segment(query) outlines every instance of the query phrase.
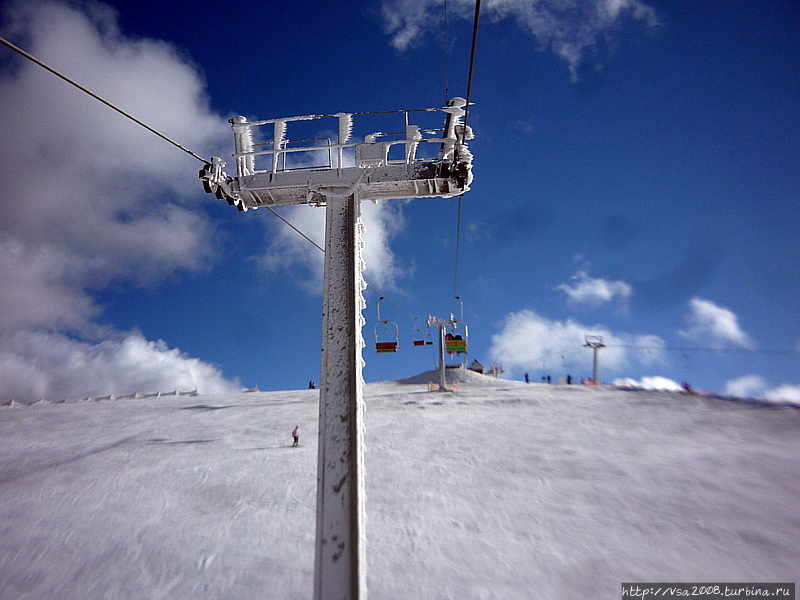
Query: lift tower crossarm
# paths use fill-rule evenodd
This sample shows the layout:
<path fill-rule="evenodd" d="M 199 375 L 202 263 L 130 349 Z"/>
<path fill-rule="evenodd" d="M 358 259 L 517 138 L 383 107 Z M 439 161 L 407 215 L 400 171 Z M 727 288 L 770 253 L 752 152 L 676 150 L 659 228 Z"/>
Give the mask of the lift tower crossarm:
<path fill-rule="evenodd" d="M 217 157 L 199 172 L 206 191 L 244 211 L 265 206 L 307 204 L 324 205 L 326 194 L 347 195 L 346 191 L 357 192 L 361 200 L 378 200 L 427 197 L 454 197 L 468 191 L 472 178 L 472 156 L 466 142 L 473 138 L 471 129 L 462 124 L 466 101 L 455 97 L 445 107 L 424 109 L 429 112 L 440 111 L 446 115 L 445 126 L 436 137 L 425 136 L 433 131 L 408 123 L 409 111 L 395 111 L 403 115 L 402 140 L 380 140 L 385 134 L 378 132 L 366 135 L 363 142 L 351 140 L 354 117 L 360 113 L 338 113 L 330 115 L 308 115 L 250 122 L 244 117 L 235 117 L 229 120 L 234 131 L 236 176 L 229 175 L 221 158 Z M 286 129 L 291 123 L 312 119 L 336 119 L 339 135 L 335 144 L 291 146 L 292 140 L 286 137 Z M 316 166 L 287 168 L 285 158 L 294 154 L 307 157 L 310 153 L 328 155 L 327 162 Z M 253 136 L 262 127 L 271 128 L 271 143 L 255 145 Z M 437 155 L 434 159 L 418 156 L 419 147 L 431 144 L 436 145 Z M 402 158 L 390 158 L 390 149 L 395 146 L 405 146 Z M 354 149 L 353 165 L 345 165 L 344 149 Z"/>

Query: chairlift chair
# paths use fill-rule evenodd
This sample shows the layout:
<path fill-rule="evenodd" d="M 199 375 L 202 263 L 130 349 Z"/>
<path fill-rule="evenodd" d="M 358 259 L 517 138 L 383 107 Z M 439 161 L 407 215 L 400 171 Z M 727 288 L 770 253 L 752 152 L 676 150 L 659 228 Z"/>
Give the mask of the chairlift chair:
<path fill-rule="evenodd" d="M 455 296 L 455 300 L 459 302 L 461 308 L 460 313 L 461 322 L 457 321 L 451 313 L 451 318 L 453 324 L 449 331 L 446 331 L 445 340 L 445 350 L 450 354 L 466 354 L 468 349 L 468 326 L 463 324 L 463 334 L 458 332 L 459 327 L 458 323 L 463 323 L 464 317 L 463 314 L 463 301 L 460 296 Z"/>
<path fill-rule="evenodd" d="M 399 335 L 396 324 L 386 321 L 384 321 L 376 325 L 376 353 L 394 353 L 398 351 Z"/>
<path fill-rule="evenodd" d="M 385 299 L 382 295 L 378 300 L 377 305 L 377 315 L 378 319 L 375 328 L 375 347 L 377 353 L 397 353 L 399 342 L 399 327 L 396 322 L 387 320 L 381 318 L 380 307 L 381 301 Z"/>
<path fill-rule="evenodd" d="M 466 326 L 464 335 L 456 332 L 447 332 L 445 336 L 445 350 L 450 354 L 456 354 L 467 353 L 468 343 L 468 336 L 466 332 Z"/>
<path fill-rule="evenodd" d="M 432 333 L 428 330 L 424 331 L 416 324 L 420 317 L 414 317 L 415 327 L 415 332 L 413 340 L 413 346 L 417 347 L 421 347 L 433 345 Z"/>

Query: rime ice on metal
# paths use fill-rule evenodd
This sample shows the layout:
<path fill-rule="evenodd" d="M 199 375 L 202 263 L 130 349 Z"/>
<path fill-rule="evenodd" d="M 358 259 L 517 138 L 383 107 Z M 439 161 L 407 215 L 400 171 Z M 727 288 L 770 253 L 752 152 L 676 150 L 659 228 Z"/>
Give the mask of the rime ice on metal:
<path fill-rule="evenodd" d="M 199 173 L 206 190 L 243 211 L 269 205 L 324 204 L 327 193 L 356 192 L 361 200 L 379 200 L 430 197 L 451 197 L 468 191 L 472 178 L 472 156 L 466 142 L 473 138 L 471 128 L 463 125 L 465 99 L 453 98 L 446 107 L 425 109 L 424 112 L 443 112 L 445 116 L 444 128 L 435 130 L 425 130 L 408 122 L 409 117 L 419 111 L 393 111 L 403 118 L 401 139 L 387 139 L 391 134 L 380 132 L 368 133 L 361 142 L 351 139 L 357 113 L 339 113 L 331 115 L 308 115 L 248 122 L 245 117 L 235 117 L 229 121 L 234 131 L 236 176 L 231 176 L 224 172 L 224 163 L 217 157 Z M 327 137 L 324 144 L 286 138 L 287 126 L 294 122 L 320 120 L 319 130 L 336 130 L 339 136 L 335 143 Z M 328 156 L 327 164 L 313 167 L 287 167 L 287 156 L 306 155 L 313 152 Z M 419 156 L 421 146 L 434 144 L 437 151 L 432 159 Z M 390 150 L 396 146 L 403 146 L 403 157 L 390 159 Z M 262 143 L 253 143 L 256 130 L 267 140 Z M 355 155 L 351 166 L 346 165 L 349 155 Z"/>
<path fill-rule="evenodd" d="M 223 160 L 217 156 L 199 172 L 205 190 L 243 211 L 264 206 L 310 204 L 326 207 L 325 262 L 319 416 L 318 474 L 314 596 L 315 600 L 366 600 L 366 562 L 364 524 L 364 429 L 362 336 L 365 283 L 362 276 L 363 226 L 359 219 L 360 201 L 455 196 L 470 190 L 472 157 L 466 142 L 473 138 L 471 129 L 463 124 L 466 100 L 454 97 L 445 107 L 410 111 L 388 111 L 403 119 L 400 132 L 374 132 L 363 135 L 363 141 L 353 140 L 355 118 L 375 113 L 338 113 L 330 115 L 311 115 L 253 121 L 238 116 L 230 120 L 234 133 L 236 176 L 227 175 Z M 288 136 L 294 122 L 320 120 L 319 131 L 336 131 L 335 143 L 330 137 L 294 139 Z M 444 112 L 444 125 L 438 129 L 425 129 L 409 122 L 410 114 Z M 287 166 L 287 156 L 326 157 L 325 165 Z"/>

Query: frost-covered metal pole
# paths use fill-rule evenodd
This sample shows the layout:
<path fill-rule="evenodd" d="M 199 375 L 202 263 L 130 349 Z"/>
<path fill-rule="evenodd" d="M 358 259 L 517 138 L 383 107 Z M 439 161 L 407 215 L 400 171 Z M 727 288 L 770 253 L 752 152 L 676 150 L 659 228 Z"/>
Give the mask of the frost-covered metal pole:
<path fill-rule="evenodd" d="M 388 111 L 404 115 L 405 139 L 397 140 L 378 139 L 388 135 L 376 131 L 353 139 L 353 116 L 384 113 L 343 113 L 299 116 L 250 121 L 242 117 L 231 118 L 236 148 L 236 177 L 227 174 L 223 159 L 216 157 L 198 173 L 204 189 L 242 211 L 265 207 L 326 204 L 325 276 L 320 387 L 320 410 L 314 599 L 319 600 L 365 600 L 366 592 L 364 517 L 362 334 L 363 290 L 359 201 L 411 198 L 457 197 L 467 192 L 472 181 L 472 155 L 466 143 L 473 138 L 472 130 L 465 123 L 467 100 L 458 97 L 450 99 L 445 106 L 412 112 L 445 112 L 445 129 L 428 130 L 409 123 L 408 110 Z M 298 146 L 292 143 L 314 141 L 288 138 L 287 128 L 296 122 L 336 118 L 338 133 L 337 144 Z M 286 154 L 325 152 L 330 156 L 335 149 L 338 159 L 337 164 L 311 170 L 287 168 Z M 415 156 L 420 144 L 432 144 L 439 149 L 436 158 Z M 391 146 L 405 147 L 404 158 L 390 158 Z M 253 129 L 259 126 L 270 130 L 254 138 Z M 272 143 L 255 144 L 253 139 L 272 139 Z M 312 243 L 317 244 L 292 225 L 296 231 Z M 453 318 L 444 324 L 455 325 Z"/>
<path fill-rule="evenodd" d="M 362 275 L 360 208 L 358 198 L 354 194 L 347 196 L 327 195 L 325 247 L 322 349 L 320 383 L 318 465 L 314 600 L 366 600 L 366 571 L 364 521 L 364 472 L 363 449 L 364 423 L 362 360 L 363 338 L 361 334 L 363 319 L 361 312 L 365 305 L 362 293 L 365 286 Z"/>

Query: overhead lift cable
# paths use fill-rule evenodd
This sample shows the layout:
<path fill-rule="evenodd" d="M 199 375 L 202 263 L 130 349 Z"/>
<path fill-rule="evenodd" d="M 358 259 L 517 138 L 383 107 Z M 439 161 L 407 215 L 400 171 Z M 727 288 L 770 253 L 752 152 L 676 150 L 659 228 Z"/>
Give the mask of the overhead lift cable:
<path fill-rule="evenodd" d="M 123 110 L 110 102 L 37 58 L 1 36 L 0 42 L 9 48 L 92 97 L 127 118 L 174 146 L 205 164 L 210 164 L 210 161 L 199 155 Z M 323 249 L 301 231 L 273 209 L 268 207 L 272 213 L 312 244 L 324 253 Z"/>
<path fill-rule="evenodd" d="M 445 105 L 449 97 L 448 82 L 449 60 L 450 49 L 449 30 L 448 15 L 447 0 L 443 0 L 443 13 L 444 33 L 443 48 L 444 52 L 443 61 L 443 75 L 444 99 Z"/>
<path fill-rule="evenodd" d="M 41 61 L 4 38 L 0 37 L 0 41 L 6 46 L 37 64 L 48 71 L 92 97 L 161 138 L 205 164 L 210 164 L 210 161 L 197 154 L 136 118 L 90 90 L 86 88 L 60 72 Z"/>
<path fill-rule="evenodd" d="M 291 223 L 280 214 L 276 210 L 269 206 L 266 206 L 274 215 L 294 230 L 301 236 L 313 245 L 322 252 L 325 253 L 324 249 L 311 239 L 299 229 Z"/>
<path fill-rule="evenodd" d="M 478 27 L 480 16 L 480 0 L 476 0 L 473 21 L 473 26 L 469 66 L 467 84 L 467 90 L 463 132 L 465 136 L 467 131 L 472 85 L 478 31 Z M 453 282 L 454 290 L 454 295 L 458 297 L 460 245 L 462 214 L 462 193 L 457 198 L 456 242 L 455 249 L 454 272 L 454 278 Z"/>

